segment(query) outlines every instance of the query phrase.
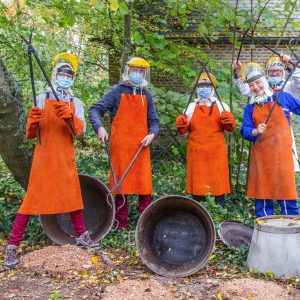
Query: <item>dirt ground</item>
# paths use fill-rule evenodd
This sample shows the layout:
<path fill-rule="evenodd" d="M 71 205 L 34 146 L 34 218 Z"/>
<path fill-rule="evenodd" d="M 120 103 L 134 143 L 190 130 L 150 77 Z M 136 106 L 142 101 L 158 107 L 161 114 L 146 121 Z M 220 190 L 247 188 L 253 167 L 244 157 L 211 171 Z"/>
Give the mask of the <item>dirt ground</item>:
<path fill-rule="evenodd" d="M 148 270 L 142 263 L 137 253 L 130 254 L 123 250 L 110 248 L 91 253 L 84 250 L 73 250 L 73 246 L 55 247 L 49 247 L 39 250 L 35 248 L 26 248 L 22 254 L 22 263 L 16 271 L 7 271 L 3 269 L 4 245 L 0 245 L 0 299 L 92 299 L 115 300 L 148 300 L 152 299 L 159 300 L 193 299 L 198 300 L 202 299 L 233 300 L 241 299 L 250 300 L 266 300 L 270 299 L 283 300 L 289 300 L 300 299 L 300 291 L 295 286 L 286 281 L 265 280 L 252 278 L 250 273 L 243 273 L 232 270 L 221 271 L 212 266 L 206 267 L 196 274 L 187 278 L 171 279 L 159 276 Z"/>

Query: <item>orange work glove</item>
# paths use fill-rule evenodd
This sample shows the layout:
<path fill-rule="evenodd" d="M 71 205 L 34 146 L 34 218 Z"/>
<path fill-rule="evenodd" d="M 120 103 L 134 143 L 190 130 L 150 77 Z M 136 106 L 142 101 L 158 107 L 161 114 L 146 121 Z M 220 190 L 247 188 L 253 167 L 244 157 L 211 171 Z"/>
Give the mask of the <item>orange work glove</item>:
<path fill-rule="evenodd" d="M 36 137 L 37 135 L 37 125 L 44 117 L 44 111 L 41 109 L 35 106 L 33 107 L 32 107 L 29 113 L 28 120 L 26 126 L 26 136 L 28 139 L 32 139 Z"/>
<path fill-rule="evenodd" d="M 187 115 L 179 115 L 176 119 L 176 127 L 177 129 L 187 127 L 188 125 Z"/>
<path fill-rule="evenodd" d="M 225 111 L 223 111 L 220 116 L 221 122 L 224 126 L 224 129 L 229 132 L 234 131 L 232 130 L 236 128 L 236 122 L 234 116 L 231 112 Z"/>
<path fill-rule="evenodd" d="M 69 107 L 68 103 L 62 102 L 58 102 L 53 105 L 55 109 L 55 114 L 56 112 L 57 117 L 64 119 L 69 119 L 73 117 L 73 113 Z"/>
<path fill-rule="evenodd" d="M 43 119 L 44 115 L 44 111 L 41 109 L 35 106 L 33 107 L 32 107 L 29 113 L 28 119 L 28 123 L 30 123 L 30 125 L 36 124 L 40 122 Z"/>

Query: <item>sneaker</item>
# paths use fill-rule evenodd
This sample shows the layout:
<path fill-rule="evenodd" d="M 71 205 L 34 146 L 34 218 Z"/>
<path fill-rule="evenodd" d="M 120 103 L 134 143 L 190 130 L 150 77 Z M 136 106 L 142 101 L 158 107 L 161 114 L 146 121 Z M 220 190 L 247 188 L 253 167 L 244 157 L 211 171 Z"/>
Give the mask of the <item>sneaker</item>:
<path fill-rule="evenodd" d="M 89 250 L 96 250 L 101 249 L 101 246 L 97 243 L 91 239 L 88 231 L 85 232 L 75 239 L 76 241 L 76 245 L 80 247 L 85 248 Z"/>
<path fill-rule="evenodd" d="M 5 269 L 11 270 L 16 268 L 19 262 L 19 261 L 17 257 L 17 246 L 13 245 L 7 245 L 5 252 L 5 258 L 4 265 Z"/>

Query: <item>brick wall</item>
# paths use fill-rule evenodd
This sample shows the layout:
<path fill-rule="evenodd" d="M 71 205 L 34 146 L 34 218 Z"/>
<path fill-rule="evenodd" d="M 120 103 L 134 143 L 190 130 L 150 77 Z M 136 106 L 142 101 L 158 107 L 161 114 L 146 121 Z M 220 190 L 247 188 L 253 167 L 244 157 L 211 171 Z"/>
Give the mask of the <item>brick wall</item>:
<path fill-rule="evenodd" d="M 151 82 L 154 86 L 159 87 L 163 87 L 169 90 L 175 91 L 183 93 L 189 91 L 190 88 L 187 88 L 180 79 L 172 75 L 172 78 L 166 74 L 160 72 L 156 72 L 154 67 L 151 70 Z M 229 43 L 224 43 L 222 44 L 215 44 L 209 47 L 208 45 L 204 44 L 201 48 L 206 52 L 210 54 L 215 59 L 224 61 L 231 62 L 232 45 Z M 115 58 L 109 57 L 109 82 L 111 85 L 119 82 L 119 73 L 120 75 L 119 66 L 119 60 Z M 260 62 L 258 63 L 264 64 L 265 61 L 272 53 L 268 50 L 257 44 L 253 50 L 253 61 Z M 248 42 L 243 45 L 243 49 L 240 56 L 240 60 L 243 62 L 250 61 L 251 55 L 251 46 Z M 287 49 L 286 45 L 282 44 L 276 50 L 279 52 L 283 52 L 289 54 L 289 50 Z M 276 43 L 267 43 L 269 47 L 274 48 Z M 237 55 L 238 50 L 237 48 L 236 55 Z"/>

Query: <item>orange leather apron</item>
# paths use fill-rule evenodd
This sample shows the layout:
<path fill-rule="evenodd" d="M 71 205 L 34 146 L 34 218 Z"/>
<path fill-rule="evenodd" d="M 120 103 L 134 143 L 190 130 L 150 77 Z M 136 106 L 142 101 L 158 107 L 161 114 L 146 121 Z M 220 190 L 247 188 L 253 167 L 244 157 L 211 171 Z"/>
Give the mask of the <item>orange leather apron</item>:
<path fill-rule="evenodd" d="M 138 95 L 122 94 L 118 110 L 112 122 L 110 145 L 111 157 L 117 179 L 119 181 L 136 153 L 140 147 L 142 139 L 148 134 L 147 115 L 147 104 L 145 96 Z M 148 146 L 143 148 L 140 154 L 127 175 L 121 186 L 121 188 L 124 194 L 140 194 L 144 195 L 152 193 L 152 182 L 150 156 L 150 147 Z M 112 175 L 110 173 L 110 186 L 111 190 L 115 186 Z M 117 194 L 118 190 L 113 193 Z"/>
<path fill-rule="evenodd" d="M 209 115 L 211 108 L 205 105 L 196 105 L 195 109 L 189 124 L 189 131 L 187 155 L 187 193 L 194 195 L 205 195 L 210 192 L 213 195 L 220 195 L 230 193 L 228 162 L 226 146 L 226 142 L 224 134 L 224 129 L 220 119 L 220 113 L 216 104 L 214 107 L 211 115 Z"/>
<path fill-rule="evenodd" d="M 70 212 L 84 208 L 83 207 L 79 181 L 75 159 L 75 150 L 73 138 L 69 127 L 64 120 L 56 116 L 53 105 L 56 101 L 45 99 L 44 118 L 40 123 L 41 139 L 41 146 L 36 142 L 27 192 L 23 202 L 19 210 L 20 214 L 52 214 Z M 71 108 L 74 113 L 74 103 L 70 102 Z M 75 128 L 79 127 L 75 124 Z M 78 122 L 78 118 L 75 123 Z"/>
<path fill-rule="evenodd" d="M 251 155 L 249 170 L 247 197 L 251 198 L 262 199 L 285 200 L 293 200 L 297 199 L 297 194 L 296 190 L 293 160 L 292 155 L 292 140 L 290 128 L 282 108 L 277 104 L 269 121 L 265 133 L 261 135 L 258 143 L 253 145 Z M 254 107 L 253 116 L 253 121 L 256 128 L 260 123 L 264 123 L 274 102 L 271 102 L 263 106 L 261 105 Z"/>

